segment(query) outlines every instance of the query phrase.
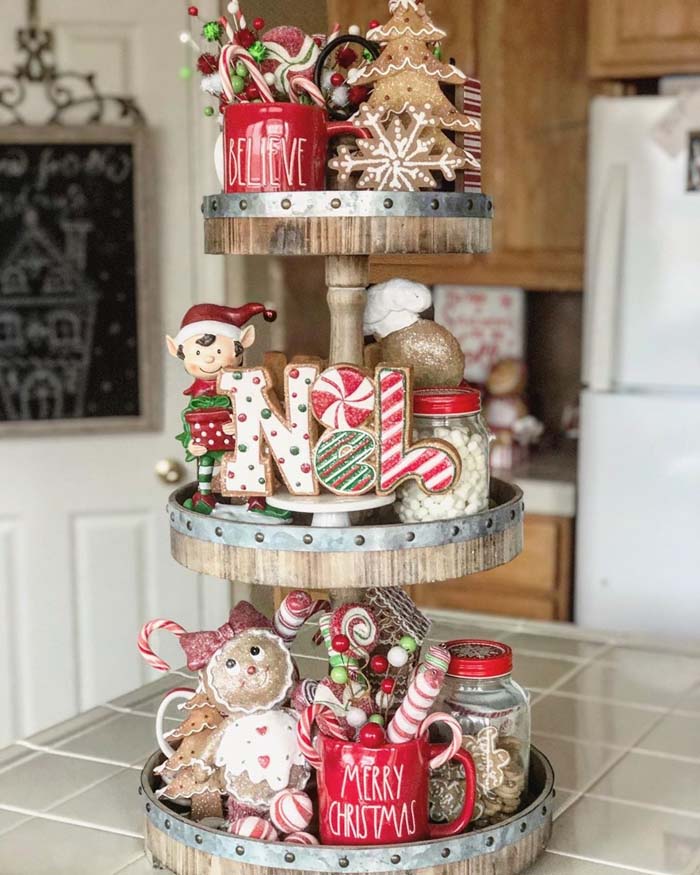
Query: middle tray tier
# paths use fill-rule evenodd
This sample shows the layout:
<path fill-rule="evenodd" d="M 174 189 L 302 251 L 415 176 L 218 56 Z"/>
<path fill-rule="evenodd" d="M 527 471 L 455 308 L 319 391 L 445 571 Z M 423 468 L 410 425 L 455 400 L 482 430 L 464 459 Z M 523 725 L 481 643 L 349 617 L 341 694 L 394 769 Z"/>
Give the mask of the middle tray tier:
<path fill-rule="evenodd" d="M 466 517 L 432 522 L 403 524 L 391 522 L 333 528 L 297 524 L 270 526 L 206 516 L 184 508 L 183 503 L 195 489 L 192 484 L 172 493 L 167 508 L 170 520 L 172 556 L 181 564 L 193 571 L 244 583 L 290 588 L 303 587 L 329 590 L 355 588 L 401 586 L 443 581 L 490 569 L 513 560 L 522 550 L 523 494 L 517 486 L 492 478 L 489 510 Z"/>

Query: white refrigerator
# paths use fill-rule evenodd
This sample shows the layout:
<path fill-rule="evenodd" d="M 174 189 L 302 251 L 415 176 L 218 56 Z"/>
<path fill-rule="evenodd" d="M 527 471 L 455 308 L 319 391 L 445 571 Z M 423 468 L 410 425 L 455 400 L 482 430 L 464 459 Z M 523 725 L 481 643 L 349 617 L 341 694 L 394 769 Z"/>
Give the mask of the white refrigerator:
<path fill-rule="evenodd" d="M 653 633 L 666 637 L 700 638 L 700 191 L 687 190 L 694 156 L 700 174 L 700 148 L 693 141 L 692 126 L 680 131 L 681 151 L 667 151 L 654 136 L 675 105 L 674 97 L 595 98 L 592 103 L 590 139 L 586 274 L 584 304 L 584 353 L 580 421 L 579 493 L 576 555 L 575 620 L 585 626 Z"/>

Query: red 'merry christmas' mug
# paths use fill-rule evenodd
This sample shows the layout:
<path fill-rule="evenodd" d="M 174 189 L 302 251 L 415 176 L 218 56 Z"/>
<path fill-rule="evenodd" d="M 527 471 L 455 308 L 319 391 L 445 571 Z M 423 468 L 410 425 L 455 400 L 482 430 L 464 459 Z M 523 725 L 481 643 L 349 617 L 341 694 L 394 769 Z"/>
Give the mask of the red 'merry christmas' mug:
<path fill-rule="evenodd" d="M 430 744 L 425 732 L 421 737 L 402 744 L 386 744 L 373 748 L 323 735 L 318 736 L 320 764 L 317 777 L 318 783 L 320 836 L 323 844 L 338 845 L 378 845 L 402 843 L 447 837 L 465 831 L 472 815 L 476 789 L 476 774 L 472 758 L 463 748 L 458 749 L 452 758 L 463 766 L 466 780 L 463 806 L 457 818 L 448 824 L 432 824 L 428 818 L 429 774 L 432 764 L 449 745 Z"/>
<path fill-rule="evenodd" d="M 348 133 L 362 138 L 366 133 L 348 121 L 329 121 L 323 107 L 294 103 L 237 103 L 226 106 L 223 113 L 224 189 L 225 193 L 243 193 L 324 190 L 328 143 L 331 137 Z"/>

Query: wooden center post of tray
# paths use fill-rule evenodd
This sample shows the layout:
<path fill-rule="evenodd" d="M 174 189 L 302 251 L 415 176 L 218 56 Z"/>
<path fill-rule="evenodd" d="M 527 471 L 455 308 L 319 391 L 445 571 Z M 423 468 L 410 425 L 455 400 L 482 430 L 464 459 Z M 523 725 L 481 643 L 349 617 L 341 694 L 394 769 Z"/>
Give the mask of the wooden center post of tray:
<path fill-rule="evenodd" d="M 369 257 L 362 255 L 331 255 L 326 257 L 326 281 L 328 289 L 327 298 L 331 322 L 329 357 L 329 364 L 346 363 L 362 366 L 364 360 L 363 353 L 364 340 L 363 321 L 369 270 Z"/>

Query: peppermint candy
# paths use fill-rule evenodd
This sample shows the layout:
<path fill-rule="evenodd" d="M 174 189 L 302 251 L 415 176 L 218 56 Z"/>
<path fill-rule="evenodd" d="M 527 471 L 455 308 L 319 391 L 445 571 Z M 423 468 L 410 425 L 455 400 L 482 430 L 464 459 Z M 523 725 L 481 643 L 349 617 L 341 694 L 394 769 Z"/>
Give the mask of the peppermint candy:
<path fill-rule="evenodd" d="M 318 378 L 312 387 L 310 399 L 314 415 L 320 423 L 330 428 L 356 428 L 366 422 L 373 415 L 375 404 L 375 390 L 372 380 L 355 367 L 339 365 L 325 370 Z"/>
<path fill-rule="evenodd" d="M 311 821 L 313 814 L 313 804 L 311 798 L 305 793 L 299 790 L 285 789 L 280 791 L 272 798 L 270 808 L 270 818 L 273 824 L 280 832 L 285 834 L 303 831 Z"/>
<path fill-rule="evenodd" d="M 379 639 L 379 629 L 375 615 L 364 605 L 349 603 L 336 610 L 331 617 L 330 629 L 331 637 L 342 634 L 348 638 L 350 645 L 347 655 L 358 659 L 366 659 L 371 651 L 376 647 Z"/>
<path fill-rule="evenodd" d="M 229 830 L 231 834 L 237 835 L 246 838 L 257 839 L 267 841 L 276 841 L 278 838 L 278 833 L 272 825 L 261 817 L 251 815 L 238 818 L 231 824 Z"/>

